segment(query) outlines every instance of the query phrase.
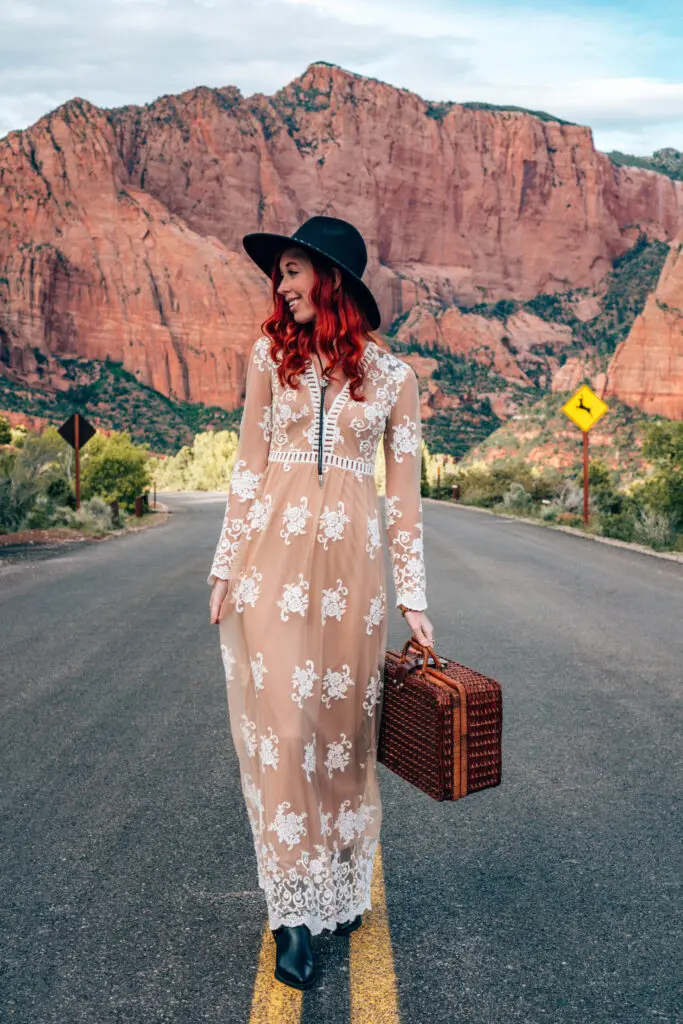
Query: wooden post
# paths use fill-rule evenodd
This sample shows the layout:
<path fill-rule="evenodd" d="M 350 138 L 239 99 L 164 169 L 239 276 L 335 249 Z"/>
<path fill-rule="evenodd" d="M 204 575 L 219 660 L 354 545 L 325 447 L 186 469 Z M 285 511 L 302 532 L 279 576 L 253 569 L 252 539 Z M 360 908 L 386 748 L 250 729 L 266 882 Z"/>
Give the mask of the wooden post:
<path fill-rule="evenodd" d="M 588 453 L 588 431 L 583 431 L 583 466 L 584 490 L 583 515 L 584 525 L 588 525 L 589 519 L 589 492 L 588 469 L 589 464 Z"/>
<path fill-rule="evenodd" d="M 75 486 L 76 510 L 80 509 L 80 454 L 79 450 L 80 446 L 79 441 L 79 413 L 75 413 L 74 426 L 75 458 Z"/>
<path fill-rule="evenodd" d="M 441 466 L 440 463 L 437 467 L 437 498 L 441 498 Z"/>

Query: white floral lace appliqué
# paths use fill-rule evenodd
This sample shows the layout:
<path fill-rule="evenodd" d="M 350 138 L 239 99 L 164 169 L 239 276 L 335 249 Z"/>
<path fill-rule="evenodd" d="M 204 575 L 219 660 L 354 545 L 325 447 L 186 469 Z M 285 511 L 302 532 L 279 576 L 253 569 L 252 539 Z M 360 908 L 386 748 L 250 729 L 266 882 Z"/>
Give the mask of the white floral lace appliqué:
<path fill-rule="evenodd" d="M 279 762 L 279 738 L 273 731 L 272 726 L 268 726 L 267 733 L 261 736 L 259 742 L 259 756 L 262 767 L 271 766 L 276 770 Z"/>
<path fill-rule="evenodd" d="M 323 677 L 322 683 L 323 693 L 320 701 L 330 709 L 332 700 L 339 700 L 344 699 L 347 695 L 349 686 L 354 686 L 355 682 L 351 677 L 351 672 L 348 664 L 344 664 L 341 671 L 334 671 L 330 668 L 327 669 Z"/>
<path fill-rule="evenodd" d="M 319 515 L 319 531 L 317 538 L 325 550 L 328 550 L 328 542 L 342 540 L 344 536 L 345 526 L 351 521 L 349 516 L 346 514 L 343 501 L 339 500 L 337 503 L 337 509 L 331 509 L 326 505 L 323 512 Z"/>
<path fill-rule="evenodd" d="M 372 559 L 374 559 L 375 553 L 381 546 L 379 522 L 379 517 L 376 513 L 374 516 L 367 516 L 367 535 L 366 550 Z"/>
<path fill-rule="evenodd" d="M 334 618 L 340 622 L 346 609 L 346 595 L 348 595 L 348 588 L 344 586 L 342 580 L 337 578 L 337 588 L 325 588 L 322 592 L 321 615 L 322 625 L 325 625 L 327 618 Z"/>
<path fill-rule="evenodd" d="M 264 675 L 269 671 L 264 663 L 263 652 L 257 652 L 256 657 L 250 659 L 252 674 L 256 693 L 264 688 Z"/>
<path fill-rule="evenodd" d="M 344 771 L 350 760 L 350 751 L 352 746 L 352 742 L 346 738 L 345 733 L 342 733 L 339 740 L 331 742 L 327 746 L 327 755 L 324 763 L 330 778 L 335 770 Z"/>
<path fill-rule="evenodd" d="M 281 608 L 280 616 L 283 621 L 289 621 L 289 613 L 299 613 L 304 617 L 308 607 L 310 583 L 304 579 L 303 574 L 299 572 L 299 582 L 288 583 L 284 585 L 282 598 L 275 603 Z"/>
<path fill-rule="evenodd" d="M 316 734 L 313 732 L 310 742 L 304 745 L 304 760 L 301 766 L 304 770 L 307 776 L 307 780 L 310 784 L 311 778 L 311 774 L 317 772 L 316 757 Z"/>
<path fill-rule="evenodd" d="M 259 584 L 263 577 L 256 567 L 252 566 L 250 575 L 243 569 L 238 578 L 238 581 L 232 596 L 232 600 L 235 604 L 237 612 L 242 612 L 246 603 L 253 607 L 260 594 L 260 588 Z"/>
<path fill-rule="evenodd" d="M 313 695 L 315 681 L 321 677 L 315 672 L 314 663 L 311 659 L 308 659 L 304 668 L 296 664 L 292 677 L 293 691 L 291 695 L 293 701 L 297 703 L 300 708 L 303 708 L 303 701 Z"/>
<path fill-rule="evenodd" d="M 369 612 L 364 618 L 366 625 L 366 631 L 369 636 L 374 628 L 379 626 L 385 613 L 385 607 L 386 597 L 384 589 L 380 588 L 379 594 L 371 599 Z"/>
<path fill-rule="evenodd" d="M 221 655 L 227 683 L 233 679 L 233 668 L 236 662 L 232 649 L 224 644 L 220 644 Z"/>
<path fill-rule="evenodd" d="M 305 532 L 307 520 L 312 517 L 312 513 L 308 508 L 308 498 L 303 496 L 299 505 L 288 503 L 282 517 L 283 527 L 279 535 L 285 540 L 285 544 L 290 545 L 292 536 L 303 535 Z"/>
<path fill-rule="evenodd" d="M 307 816 L 306 811 L 298 815 L 292 811 L 286 812 L 292 805 L 285 801 L 278 806 L 276 815 L 272 823 L 268 825 L 268 831 L 277 831 L 278 841 L 287 844 L 289 850 L 293 849 L 294 845 L 299 844 L 302 837 L 306 835 L 307 831 L 304 820 Z"/>

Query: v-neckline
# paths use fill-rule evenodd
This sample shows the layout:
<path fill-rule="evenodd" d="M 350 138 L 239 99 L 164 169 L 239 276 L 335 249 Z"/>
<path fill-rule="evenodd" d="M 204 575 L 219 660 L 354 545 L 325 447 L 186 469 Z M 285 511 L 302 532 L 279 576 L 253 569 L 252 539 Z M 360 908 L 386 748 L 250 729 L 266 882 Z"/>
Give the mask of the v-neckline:
<path fill-rule="evenodd" d="M 333 399 L 328 410 L 324 410 L 324 414 L 326 419 L 330 418 L 343 404 L 350 387 L 350 378 L 347 379 L 342 386 Z M 306 368 L 305 374 L 308 381 L 310 390 L 315 392 L 316 399 L 319 403 L 321 395 L 321 388 L 320 379 L 311 359 Z M 374 344 L 370 339 L 366 344 L 364 352 L 359 364 L 365 369 L 369 356 L 370 346 Z"/>

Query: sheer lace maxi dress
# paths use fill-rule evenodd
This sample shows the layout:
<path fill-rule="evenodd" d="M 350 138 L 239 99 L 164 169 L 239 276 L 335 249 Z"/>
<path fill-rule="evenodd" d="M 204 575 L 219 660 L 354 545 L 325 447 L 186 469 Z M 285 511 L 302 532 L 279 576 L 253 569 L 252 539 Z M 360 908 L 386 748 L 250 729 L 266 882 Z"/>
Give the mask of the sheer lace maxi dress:
<path fill-rule="evenodd" d="M 239 760 L 241 783 L 255 846 L 259 884 L 265 891 L 270 926 L 306 924 L 314 935 L 371 908 L 370 882 L 382 818 L 375 755 L 382 704 L 387 627 L 387 594 L 380 520 L 389 546 L 396 600 L 414 609 L 427 608 L 422 536 L 420 407 L 416 374 L 409 365 L 369 340 L 363 356 L 365 401 L 351 401 L 348 381 L 326 400 L 323 418 L 322 454 L 318 449 L 321 388 L 316 370 L 310 360 L 296 388 L 280 385 L 267 338 L 261 336 L 251 348 L 239 442 L 224 519 L 208 583 L 219 577 L 230 581 L 218 624 L 226 680 L 230 728 Z M 376 451 L 382 437 L 386 461 L 386 498 L 382 517 L 374 477 Z"/>

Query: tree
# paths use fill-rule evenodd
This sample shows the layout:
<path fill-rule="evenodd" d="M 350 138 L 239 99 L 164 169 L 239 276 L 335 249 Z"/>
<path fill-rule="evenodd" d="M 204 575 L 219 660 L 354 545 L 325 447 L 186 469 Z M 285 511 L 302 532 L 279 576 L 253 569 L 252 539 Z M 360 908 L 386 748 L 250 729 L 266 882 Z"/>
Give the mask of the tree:
<path fill-rule="evenodd" d="M 655 470 L 651 477 L 634 487 L 632 491 L 634 497 L 643 505 L 647 505 L 656 511 L 666 513 L 670 518 L 675 529 L 683 529 L 683 421 L 655 421 L 646 424 L 644 430 L 643 456 L 655 464 Z"/>
<path fill-rule="evenodd" d="M 109 438 L 97 433 L 83 449 L 81 483 L 82 498 L 87 499 L 96 495 L 108 503 L 116 500 L 128 511 L 134 511 L 136 497 L 150 488 L 147 445 L 135 445 L 127 432 L 112 434 Z"/>
<path fill-rule="evenodd" d="M 163 460 L 151 458 L 151 468 L 155 475 L 158 487 L 162 489 L 195 490 L 227 490 L 236 458 L 239 435 L 235 430 L 223 430 L 201 432 L 195 435 L 192 446 L 185 446 L 174 456 Z"/>
<path fill-rule="evenodd" d="M 12 436 L 11 427 L 9 421 L 6 417 L 0 415 L 0 444 L 10 444 L 12 440 Z"/>

